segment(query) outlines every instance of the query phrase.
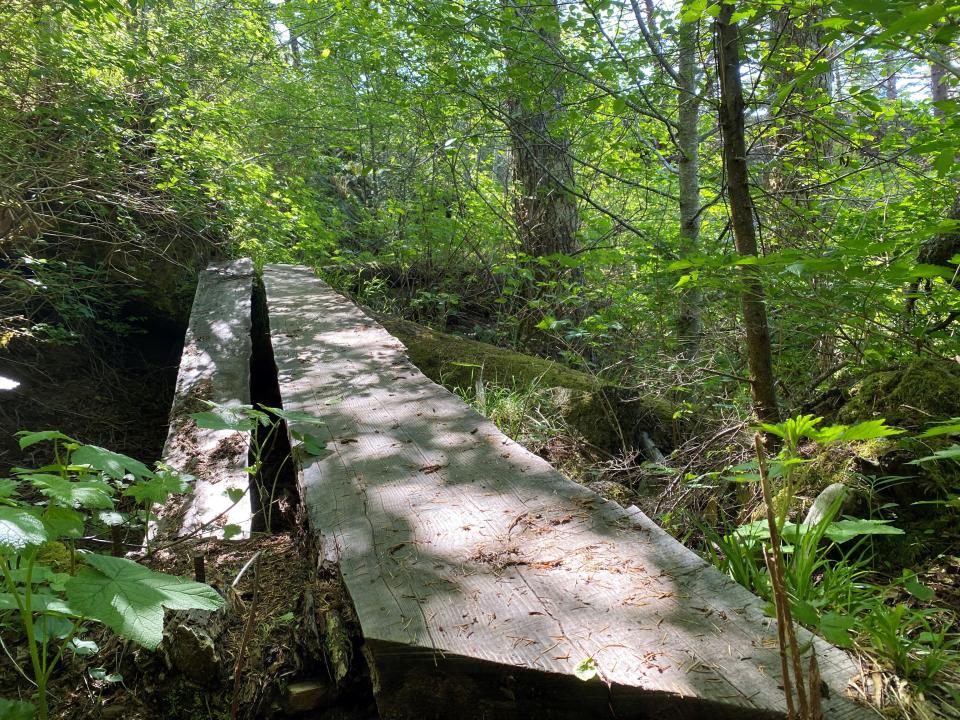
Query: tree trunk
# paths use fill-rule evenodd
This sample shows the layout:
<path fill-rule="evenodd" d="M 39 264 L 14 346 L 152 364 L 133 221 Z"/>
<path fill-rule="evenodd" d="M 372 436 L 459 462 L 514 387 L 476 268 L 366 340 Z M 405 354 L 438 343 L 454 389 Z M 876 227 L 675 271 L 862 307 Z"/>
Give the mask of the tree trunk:
<path fill-rule="evenodd" d="M 680 257 L 685 258 L 695 255 L 698 250 L 700 229 L 699 143 L 698 128 L 700 105 L 697 83 L 697 25 L 693 23 L 681 23 L 678 40 L 680 86 L 678 92 L 679 115 L 677 141 L 680 154 L 678 165 L 679 177 Z M 677 330 L 683 357 L 693 359 L 697 354 L 702 336 L 701 304 L 704 298 L 699 287 L 684 287 L 681 292 L 677 320 Z"/>
<path fill-rule="evenodd" d="M 930 63 L 930 84 L 932 101 L 937 102 L 946 101 L 949 97 L 948 92 L 947 73 L 944 67 L 937 63 Z M 944 109 L 934 106 L 934 114 L 936 118 L 945 119 L 946 113 Z"/>
<path fill-rule="evenodd" d="M 513 177 L 516 187 L 514 214 L 522 249 L 528 255 L 538 257 L 561 253 L 568 254 L 577 251 L 576 235 L 580 222 L 576 199 L 570 192 L 575 183 L 567 133 L 558 126 L 564 91 L 562 76 L 556 69 L 556 52 L 560 36 L 559 11 L 555 0 L 541 4 L 530 0 L 503 0 L 505 23 L 505 51 L 508 77 L 511 85 L 507 106 L 513 165 Z"/>
<path fill-rule="evenodd" d="M 815 126 L 804 116 L 813 112 L 812 107 L 825 101 L 832 94 L 833 78 L 832 67 L 818 73 L 801 84 L 796 81 L 797 74 L 821 57 L 822 29 L 813 24 L 821 19 L 821 14 L 815 11 L 802 18 L 793 17 L 789 4 L 774 15 L 770 42 L 776 46 L 775 63 L 770 71 L 772 92 L 776 93 L 785 88 L 790 88 L 779 109 L 778 116 L 782 121 L 773 134 L 772 162 L 768 174 L 769 190 L 778 195 L 786 210 L 783 220 L 775 225 L 779 225 L 777 236 L 802 238 L 811 231 L 802 220 L 798 224 L 795 208 L 803 212 L 810 210 L 811 198 L 802 188 L 807 179 L 795 171 L 791 174 L 781 173 L 781 158 L 787 154 L 811 164 L 820 163 L 832 152 L 828 133 L 810 132 Z"/>
<path fill-rule="evenodd" d="M 744 103 L 741 76 L 739 28 L 736 23 L 731 23 L 734 5 L 723 4 L 715 25 L 717 44 L 720 94 L 719 117 L 723 138 L 723 162 L 727 178 L 727 190 L 731 221 L 737 253 L 745 257 L 758 257 L 758 251 L 746 157 Z M 763 285 L 759 266 L 747 264 L 740 267 L 743 276 L 741 294 L 752 395 L 755 414 L 761 421 L 774 423 L 779 421 L 779 411 L 775 393 L 770 336 L 768 327 Z"/>
<path fill-rule="evenodd" d="M 884 78 L 885 98 L 889 101 L 896 101 L 898 98 L 898 74 L 896 68 L 896 59 L 894 53 L 888 51 L 884 57 Z"/>

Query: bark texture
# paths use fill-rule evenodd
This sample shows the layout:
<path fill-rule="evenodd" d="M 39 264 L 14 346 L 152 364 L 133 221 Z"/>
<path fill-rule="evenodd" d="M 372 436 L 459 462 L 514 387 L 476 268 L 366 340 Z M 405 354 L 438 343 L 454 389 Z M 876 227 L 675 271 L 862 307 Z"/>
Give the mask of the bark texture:
<path fill-rule="evenodd" d="M 559 126 L 564 92 L 563 76 L 556 66 L 560 35 L 559 10 L 555 0 L 542 3 L 529 0 L 503 0 L 508 75 L 511 85 L 507 106 L 516 193 L 514 205 L 515 219 L 523 251 L 529 255 L 539 257 L 559 253 L 569 254 L 577 250 L 576 234 L 579 227 L 579 215 L 575 196 L 571 192 L 575 183 L 572 161 L 569 152 L 570 142 L 566 132 Z"/>
<path fill-rule="evenodd" d="M 700 100 L 697 83 L 697 25 L 693 23 L 682 23 L 679 30 L 678 43 L 679 56 L 678 71 L 680 82 L 678 93 L 679 112 L 677 138 L 679 153 L 678 171 L 679 177 L 680 255 L 684 258 L 694 256 L 698 251 L 701 222 L 700 215 L 699 154 L 698 122 L 700 113 Z M 701 289 L 687 286 L 681 292 L 677 321 L 677 330 L 683 356 L 690 359 L 696 357 L 702 336 L 701 306 L 703 299 Z"/>
<path fill-rule="evenodd" d="M 720 92 L 719 118 L 723 137 L 723 159 L 727 180 L 727 192 L 736 251 L 744 257 L 758 257 L 753 203 L 750 193 L 745 141 L 744 102 L 741 76 L 739 27 L 730 21 L 734 11 L 734 5 L 724 4 L 715 23 Z M 778 422 L 780 416 L 776 398 L 770 339 L 763 286 L 759 265 L 742 265 L 741 294 L 754 411 L 759 419 L 765 422 Z"/>

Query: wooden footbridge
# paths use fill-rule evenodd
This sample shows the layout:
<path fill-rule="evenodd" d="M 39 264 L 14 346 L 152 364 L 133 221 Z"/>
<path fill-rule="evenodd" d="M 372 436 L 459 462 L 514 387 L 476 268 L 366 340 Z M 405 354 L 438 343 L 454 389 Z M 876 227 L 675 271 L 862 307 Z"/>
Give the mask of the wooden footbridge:
<path fill-rule="evenodd" d="M 625 509 L 576 484 L 509 438 L 451 393 L 427 379 L 408 359 L 403 345 L 368 316 L 301 266 L 273 265 L 263 269 L 270 333 L 283 408 L 323 418 L 321 428 L 291 422 L 289 430 L 323 436 L 329 452 L 302 461 L 298 478 L 311 529 L 320 538 L 325 556 L 338 566 L 359 618 L 381 718 L 778 718 L 786 716 L 775 625 L 762 611 L 762 602 L 674 540 L 636 509 Z M 205 358 L 208 372 L 235 367 L 236 359 L 221 354 L 249 352 L 242 339 L 249 315 L 250 268 L 242 263 L 213 267 L 202 277 L 184 358 Z M 801 641 L 814 643 L 822 677 L 826 719 L 866 718 L 873 714 L 848 698 L 857 669 L 844 653 L 800 630 Z M 244 402 L 243 392 L 212 381 L 213 401 Z M 596 678 L 586 682 L 576 677 L 577 666 L 596 667 Z M 237 464 L 221 453 L 221 465 L 229 470 Z"/>

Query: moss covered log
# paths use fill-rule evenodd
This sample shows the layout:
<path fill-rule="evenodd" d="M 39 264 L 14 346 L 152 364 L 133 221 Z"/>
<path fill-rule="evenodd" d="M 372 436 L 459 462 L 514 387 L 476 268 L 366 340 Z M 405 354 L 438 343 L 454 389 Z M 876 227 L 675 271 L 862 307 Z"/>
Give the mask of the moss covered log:
<path fill-rule="evenodd" d="M 913 431 L 922 430 L 934 422 L 960 416 L 960 364 L 954 361 L 935 358 L 919 358 L 900 365 L 868 374 L 847 390 L 847 398 L 838 412 L 838 419 L 846 424 L 885 417 L 887 424 Z"/>
<path fill-rule="evenodd" d="M 535 385 L 542 390 L 548 390 L 563 420 L 596 447 L 612 452 L 641 447 L 641 433 L 646 432 L 662 450 L 673 446 L 673 412 L 670 404 L 659 398 L 616 386 L 553 361 L 434 330 L 409 321 L 387 318 L 378 318 L 386 329 L 404 343 L 414 364 L 432 380 L 449 388 L 472 388 L 477 380 L 510 387 Z"/>

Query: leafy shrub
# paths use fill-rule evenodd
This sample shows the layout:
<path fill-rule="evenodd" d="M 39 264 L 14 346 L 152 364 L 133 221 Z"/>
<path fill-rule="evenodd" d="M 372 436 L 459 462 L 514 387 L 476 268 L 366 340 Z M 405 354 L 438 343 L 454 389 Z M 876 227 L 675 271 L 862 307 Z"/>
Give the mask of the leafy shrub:
<path fill-rule="evenodd" d="M 0 480 L 0 566 L 6 590 L 0 593 L 0 615 L 16 620 L 27 642 L 36 694 L 36 715 L 43 720 L 48 717 L 47 687 L 51 675 L 66 651 L 81 656 L 97 652 L 96 644 L 83 638 L 91 622 L 100 622 L 119 635 L 153 650 L 162 640 L 164 609 L 219 609 L 225 601 L 208 585 L 154 571 L 126 557 L 114 557 L 78 549 L 77 544 L 89 530 L 117 523 L 116 499 L 124 496 L 134 498 L 146 508 L 187 487 L 188 479 L 162 466 L 153 472 L 137 460 L 96 446 L 85 445 L 57 431 L 19 432 L 21 450 L 43 442 L 51 443 L 53 462 L 38 468 L 14 468 L 11 477 Z M 27 711 L 25 703 L 0 702 L 3 717 Z"/>

